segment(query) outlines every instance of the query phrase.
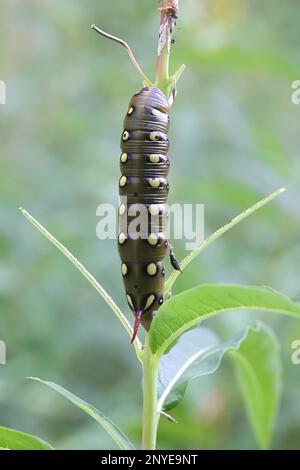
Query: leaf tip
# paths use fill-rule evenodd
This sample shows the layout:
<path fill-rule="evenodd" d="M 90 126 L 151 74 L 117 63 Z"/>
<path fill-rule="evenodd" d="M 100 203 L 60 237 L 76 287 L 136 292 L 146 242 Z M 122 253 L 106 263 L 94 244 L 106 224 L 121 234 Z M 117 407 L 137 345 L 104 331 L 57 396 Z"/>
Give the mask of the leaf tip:
<path fill-rule="evenodd" d="M 37 381 L 42 383 L 44 381 L 40 379 L 41 378 L 31 376 L 27 376 L 26 379 L 31 380 Z"/>

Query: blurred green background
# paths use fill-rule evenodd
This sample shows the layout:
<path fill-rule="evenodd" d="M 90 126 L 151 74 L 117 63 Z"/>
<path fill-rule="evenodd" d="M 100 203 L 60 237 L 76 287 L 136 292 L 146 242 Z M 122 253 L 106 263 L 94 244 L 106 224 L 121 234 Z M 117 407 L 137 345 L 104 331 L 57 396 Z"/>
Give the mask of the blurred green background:
<path fill-rule="evenodd" d="M 129 42 L 148 75 L 153 77 L 158 27 L 157 0 L 119 0 L 112 2 L 92 0 L 1 0 L 0 33 L 0 79 L 7 83 L 7 104 L 0 107 L 1 144 L 0 201 L 1 253 L 0 278 L 0 338 L 7 344 L 7 365 L 0 366 L 0 424 L 38 435 L 59 448 L 114 448 L 114 444 L 92 420 L 63 399 L 41 385 L 25 380 L 25 376 L 36 376 L 59 383 L 93 404 L 114 420 L 138 443 L 141 429 L 141 376 L 129 339 L 109 309 L 82 277 L 18 212 L 18 205 L 25 207 L 77 256 L 97 278 L 133 320 L 125 302 L 115 241 L 96 239 L 96 207 L 102 202 L 117 203 L 117 183 L 119 175 L 119 138 L 129 97 L 141 87 L 140 79 L 122 48 L 97 36 L 89 27 L 94 22 L 107 31 L 122 37 Z M 171 143 L 170 202 L 205 203 L 205 234 L 209 234 L 244 209 L 277 188 L 285 186 L 288 192 L 217 241 L 179 279 L 173 291 L 177 292 L 202 282 L 231 282 L 269 285 L 293 297 L 300 291 L 299 198 L 300 159 L 299 107 L 291 103 L 291 82 L 300 78 L 299 37 L 300 2 L 296 0 L 181 0 L 181 13 L 172 54 L 172 70 L 184 62 L 188 67 L 178 86 L 178 97 L 172 111 Z M 225 360 L 217 374 L 194 382 L 183 403 L 173 412 L 180 424 L 172 425 L 162 419 L 159 434 L 159 448 L 256 448 L 229 362 Z M 300 338 L 300 325 L 292 319 L 236 312 L 206 323 L 225 339 L 242 330 L 246 322 L 259 317 L 272 325 L 280 341 L 283 370 L 283 397 L 276 424 L 272 448 L 300 448 L 300 366 L 291 365 L 291 341 Z M 174 245 L 179 259 L 185 256 L 184 243 L 177 241 Z"/>

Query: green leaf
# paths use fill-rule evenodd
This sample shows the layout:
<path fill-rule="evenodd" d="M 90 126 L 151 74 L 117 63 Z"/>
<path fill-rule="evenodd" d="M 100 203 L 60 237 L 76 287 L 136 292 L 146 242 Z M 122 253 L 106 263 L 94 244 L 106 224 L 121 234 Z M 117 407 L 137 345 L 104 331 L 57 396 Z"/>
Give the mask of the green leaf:
<path fill-rule="evenodd" d="M 0 426 L 0 449 L 3 450 L 55 450 L 51 445 L 39 438 L 32 435 L 28 434 L 12 429 Z"/>
<path fill-rule="evenodd" d="M 202 321 L 206 319 L 228 311 L 239 310 L 260 310 L 289 315 L 300 319 L 300 306 L 291 301 L 288 297 L 267 287 L 259 287 L 235 285 L 209 284 L 205 284 L 183 292 L 171 298 L 160 308 L 159 313 L 154 319 L 150 331 L 150 343 L 152 352 L 159 357 L 165 352 L 172 343 L 184 333 L 190 329 L 196 327 Z"/>
<path fill-rule="evenodd" d="M 157 412 L 168 411 L 177 405 L 182 399 L 184 395 L 189 381 L 194 378 L 212 372 L 213 367 L 215 371 L 215 364 L 210 360 L 211 356 L 215 359 L 218 348 L 219 339 L 209 328 L 200 327 L 190 331 L 186 332 L 179 340 L 169 353 L 161 357 L 159 365 L 158 378 L 158 401 Z"/>
<path fill-rule="evenodd" d="M 239 383 L 249 418 L 254 434 L 259 445 L 263 450 L 269 447 L 272 436 L 281 389 L 281 367 L 279 357 L 279 350 L 277 340 L 270 328 L 260 323 L 258 329 L 249 329 L 247 337 L 244 341 L 242 341 L 239 348 L 230 352 L 232 358 L 235 365 L 237 379 Z"/>
<path fill-rule="evenodd" d="M 78 397 L 69 391 L 58 385 L 52 382 L 44 381 L 38 378 L 32 377 L 28 377 L 31 379 L 42 383 L 48 386 L 53 389 L 66 398 L 76 406 L 82 410 L 89 415 L 100 424 L 116 443 L 121 449 L 132 450 L 134 449 L 134 447 L 127 437 L 119 428 L 119 427 L 93 406 Z"/>
<path fill-rule="evenodd" d="M 161 358 L 159 370 L 159 396 L 157 409 L 158 413 L 171 410 L 183 399 L 187 387 L 190 381 L 204 375 L 210 374 L 216 371 L 220 365 L 223 358 L 226 353 L 232 358 L 236 369 L 237 378 L 240 386 L 254 434 L 261 448 L 268 448 L 272 435 L 280 393 L 281 379 L 281 370 L 278 351 L 278 344 L 272 330 L 261 322 L 257 322 L 255 325 L 247 327 L 244 332 L 230 341 L 222 342 L 208 329 L 200 327 L 186 333 L 182 336 L 172 350 Z"/>

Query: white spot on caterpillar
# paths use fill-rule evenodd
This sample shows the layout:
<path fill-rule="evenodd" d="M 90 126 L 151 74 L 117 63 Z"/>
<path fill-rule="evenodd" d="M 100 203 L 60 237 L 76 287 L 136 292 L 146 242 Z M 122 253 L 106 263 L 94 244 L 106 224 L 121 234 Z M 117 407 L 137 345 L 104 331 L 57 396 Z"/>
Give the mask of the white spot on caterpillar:
<path fill-rule="evenodd" d="M 128 159 L 128 157 L 127 153 L 122 153 L 121 157 L 121 161 L 122 163 L 126 163 Z"/>
<path fill-rule="evenodd" d="M 127 180 L 126 176 L 122 176 L 119 181 L 119 183 L 120 187 L 124 187 L 126 185 L 127 181 Z"/>
<path fill-rule="evenodd" d="M 149 179 L 149 183 L 151 187 L 155 188 L 159 187 L 160 183 L 160 180 L 156 178 L 152 178 L 154 179 Z"/>
<path fill-rule="evenodd" d="M 124 141 L 128 140 L 129 136 L 129 132 L 126 130 L 125 130 L 122 135 L 122 137 L 123 141 Z"/>
<path fill-rule="evenodd" d="M 124 263 L 122 263 L 121 270 L 124 277 L 127 273 L 128 271 L 128 268 L 126 264 Z"/>
<path fill-rule="evenodd" d="M 148 210 L 150 214 L 150 215 L 155 216 L 157 216 L 159 213 L 159 207 L 155 205 L 150 205 Z"/>
<path fill-rule="evenodd" d="M 125 204 L 121 204 L 119 208 L 119 215 L 121 215 L 121 216 L 125 214 L 126 210 L 126 206 Z"/>
<path fill-rule="evenodd" d="M 153 246 L 157 245 L 158 241 L 158 237 L 155 233 L 151 233 L 148 238 L 148 243 Z"/>
<path fill-rule="evenodd" d="M 128 294 L 126 294 L 127 301 L 129 306 L 134 310 L 135 309 L 133 303 L 131 296 Z"/>
<path fill-rule="evenodd" d="M 155 296 L 152 294 L 148 296 L 144 310 L 147 310 L 153 303 L 155 299 Z"/>
<path fill-rule="evenodd" d="M 153 154 L 149 155 L 149 161 L 152 163 L 159 163 L 160 159 L 160 156 L 157 154 Z"/>
<path fill-rule="evenodd" d="M 123 244 L 125 242 L 126 238 L 126 237 L 125 233 L 121 232 L 119 235 L 118 239 L 119 243 L 119 244 Z"/>
<path fill-rule="evenodd" d="M 155 275 L 157 272 L 157 267 L 155 263 L 150 263 L 147 267 L 147 273 L 151 276 Z"/>
<path fill-rule="evenodd" d="M 159 133 L 155 132 L 151 132 L 149 136 L 149 138 L 151 141 L 155 141 L 159 140 Z"/>

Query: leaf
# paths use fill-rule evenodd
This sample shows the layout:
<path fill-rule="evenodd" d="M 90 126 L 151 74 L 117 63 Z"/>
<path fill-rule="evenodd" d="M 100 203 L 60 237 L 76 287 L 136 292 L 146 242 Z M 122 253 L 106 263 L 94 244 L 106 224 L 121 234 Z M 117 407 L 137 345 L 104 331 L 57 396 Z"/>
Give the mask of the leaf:
<path fill-rule="evenodd" d="M 38 378 L 32 377 L 28 378 L 42 383 L 48 386 L 53 389 L 66 398 L 76 406 L 82 410 L 89 415 L 99 423 L 112 438 L 121 449 L 132 450 L 134 449 L 134 447 L 125 434 L 114 423 L 98 410 L 93 406 L 78 397 L 69 391 L 58 385 L 52 382 L 44 381 Z"/>
<path fill-rule="evenodd" d="M 237 378 L 256 440 L 262 449 L 268 449 L 272 436 L 281 389 L 281 366 L 279 358 L 279 350 L 277 341 L 271 329 L 264 324 L 260 323 L 256 329 L 249 329 L 247 337 L 240 345 L 237 350 L 232 350 L 230 354 L 234 362 Z"/>
<path fill-rule="evenodd" d="M 300 306 L 294 303 L 286 296 L 267 287 L 244 286 L 238 285 L 208 284 L 204 284 L 191 289 L 173 297 L 160 307 L 159 313 L 154 319 L 150 331 L 150 343 L 152 352 L 159 357 L 167 350 L 170 345 L 186 331 L 195 327 L 202 321 L 206 319 L 228 311 L 239 310 L 260 310 L 278 313 L 286 314 L 300 319 Z"/>
<path fill-rule="evenodd" d="M 254 326 L 248 326 L 242 334 L 227 342 L 220 342 L 214 333 L 203 327 L 185 333 L 174 347 L 171 352 L 161 358 L 159 370 L 159 397 L 157 409 L 158 413 L 162 411 L 168 411 L 177 405 L 183 398 L 187 387 L 190 381 L 204 375 L 210 374 L 216 371 L 220 365 L 223 358 L 226 353 L 231 357 L 235 365 L 237 378 L 240 386 L 254 434 L 261 448 L 268 448 L 271 438 L 280 394 L 281 376 L 281 370 L 278 351 L 278 343 L 271 329 L 259 321 Z"/>
<path fill-rule="evenodd" d="M 94 277 L 79 261 L 65 246 L 61 243 L 27 211 L 23 208 L 19 208 L 23 216 L 49 241 L 73 264 L 96 290 L 112 310 L 127 332 L 130 338 L 132 338 L 133 330 L 124 314 L 105 290 Z M 140 362 L 142 361 L 142 347 L 139 339 L 135 338 L 134 345 L 137 357 Z"/>
<path fill-rule="evenodd" d="M 198 376 L 210 373 L 208 369 L 211 365 L 209 359 L 206 362 L 207 354 L 215 354 L 216 348 L 218 348 L 219 339 L 209 328 L 199 327 L 182 335 L 178 342 L 169 353 L 161 357 L 159 365 L 158 378 L 158 414 L 162 411 L 168 411 L 177 405 L 184 396 L 189 380 Z"/>
<path fill-rule="evenodd" d="M 281 194 L 287 190 L 284 188 L 280 188 L 255 204 L 247 209 L 237 216 L 233 218 L 230 222 L 221 227 L 200 244 L 192 251 L 188 254 L 180 264 L 181 270 L 182 271 L 203 251 L 213 242 L 216 240 L 229 230 L 238 224 L 246 218 L 264 206 L 269 203 Z M 164 292 L 166 296 L 171 289 L 177 278 L 180 274 L 180 271 L 174 270 L 165 283 Z"/>
<path fill-rule="evenodd" d="M 28 434 L 12 429 L 0 426 L 0 449 L 3 450 L 55 450 L 52 446 L 38 437 Z"/>

